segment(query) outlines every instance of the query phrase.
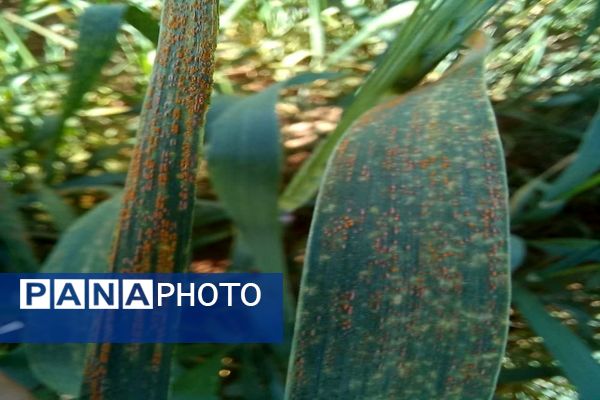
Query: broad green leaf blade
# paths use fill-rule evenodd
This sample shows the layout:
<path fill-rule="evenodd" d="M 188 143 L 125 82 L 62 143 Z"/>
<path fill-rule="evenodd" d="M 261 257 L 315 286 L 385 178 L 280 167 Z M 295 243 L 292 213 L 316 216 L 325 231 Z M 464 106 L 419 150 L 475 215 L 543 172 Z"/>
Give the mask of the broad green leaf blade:
<path fill-rule="evenodd" d="M 41 271 L 45 273 L 61 273 L 65 272 L 92 273 L 108 272 L 110 250 L 118 219 L 122 197 L 117 195 L 101 204 L 80 218 L 65 232 L 44 264 Z M 25 344 L 24 348 L 32 370 L 38 379 L 57 392 L 61 394 L 78 397 L 82 381 L 86 355 L 89 350 L 89 346 L 85 344 L 55 344 L 49 345 Z"/>
<path fill-rule="evenodd" d="M 548 350 L 560 363 L 560 367 L 564 372 L 566 376 L 577 388 L 580 400 L 596 400 L 600 391 L 600 364 L 594 359 L 592 350 L 577 336 L 565 326 L 550 316 L 535 295 L 519 284 L 515 283 L 513 289 L 513 300 L 518 309 L 524 316 L 533 330 L 544 339 L 544 345 Z"/>
<path fill-rule="evenodd" d="M 443 1 L 425 0 L 419 2 L 417 7 L 400 30 L 397 37 L 390 45 L 383 58 L 356 93 L 353 101 L 344 114 L 336 129 L 315 150 L 311 156 L 301 167 L 283 193 L 281 200 L 281 207 L 286 210 L 294 210 L 312 198 L 318 187 L 327 162 L 340 138 L 356 119 L 376 104 L 385 92 L 397 83 L 403 91 L 411 89 L 449 53 L 460 45 L 477 26 L 490 9 L 503 1 L 499 0 L 449 0 Z"/>
<path fill-rule="evenodd" d="M 278 197 L 281 183 L 282 153 L 278 119 L 275 108 L 282 87 L 312 82 L 317 79 L 335 76 L 334 74 L 323 73 L 321 74 L 304 74 L 274 85 L 259 93 L 242 99 L 233 99 L 227 96 L 220 102 L 213 113 L 217 118 L 206 127 L 207 139 L 206 154 L 210 176 L 216 192 L 240 233 L 238 244 L 252 256 L 253 267 L 263 272 L 283 272 L 286 298 L 285 305 L 287 318 L 291 323 L 293 319 L 293 306 L 287 282 L 287 271 L 283 243 L 283 231 L 279 220 Z"/>
<path fill-rule="evenodd" d="M 214 0 L 166 0 L 163 5 L 159 43 L 150 83 L 143 107 L 134 151 L 125 187 L 124 199 L 111 259 L 110 271 L 124 273 L 157 272 L 166 273 L 186 270 L 189 266 L 196 176 L 202 129 L 212 88 L 215 49 L 218 30 L 218 2 Z M 94 347 L 91 357 L 87 360 L 81 396 L 101 400 L 161 400 L 167 398 L 169 388 L 172 346 L 168 344 L 116 344 L 104 343 Z"/>
<path fill-rule="evenodd" d="M 509 271 L 507 188 L 502 150 L 490 104 L 487 98 L 483 75 L 484 50 L 480 50 L 466 58 L 461 66 L 439 82 L 377 107 L 358 121 L 342 139 L 329 163 L 319 195 L 312 225 L 301 286 L 297 322 L 286 395 L 288 400 L 337 398 L 341 399 L 480 400 L 491 398 L 504 351 L 508 322 L 509 296 Z M 475 38 L 481 48 L 482 35 Z"/>
<path fill-rule="evenodd" d="M 27 229 L 22 219 L 16 202 L 10 189 L 4 182 L 0 181 L 0 263 L 2 272 L 35 272 L 38 268 L 38 262 L 36 258 L 32 247 L 29 241 Z"/>
<path fill-rule="evenodd" d="M 207 145 L 205 150 L 211 179 L 220 200 L 240 231 L 242 240 L 255 259 L 255 267 L 265 272 L 285 272 L 285 263 L 282 242 L 282 233 L 279 220 L 278 195 L 281 183 L 282 155 L 278 118 L 275 111 L 275 105 L 279 98 L 279 92 L 284 86 L 296 85 L 332 76 L 332 74 L 305 74 L 272 86 L 257 94 L 241 99 L 223 98 L 217 105 L 212 113 L 216 118 L 207 125 Z"/>
<path fill-rule="evenodd" d="M 119 194 L 103 202 L 79 218 L 63 235 L 43 265 L 41 272 L 50 273 L 84 273 L 107 272 L 111 245 L 117 222 L 123 195 Z"/>
<path fill-rule="evenodd" d="M 326 35 L 324 27 L 321 20 L 322 4 L 321 0 L 308 0 L 309 16 L 308 20 L 310 40 L 310 45 L 313 64 L 318 65 L 323 60 L 326 50 Z"/>

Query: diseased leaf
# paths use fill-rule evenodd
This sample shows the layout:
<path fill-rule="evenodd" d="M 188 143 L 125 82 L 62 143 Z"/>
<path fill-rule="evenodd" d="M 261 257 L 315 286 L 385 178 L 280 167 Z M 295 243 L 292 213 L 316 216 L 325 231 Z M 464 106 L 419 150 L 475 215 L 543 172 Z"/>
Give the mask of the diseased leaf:
<path fill-rule="evenodd" d="M 150 83 L 141 114 L 136 143 L 128 173 L 123 204 L 110 263 L 110 272 L 127 273 L 166 273 L 186 270 L 190 263 L 190 250 L 198 157 L 201 142 L 201 131 L 212 88 L 212 80 L 218 23 L 218 2 L 214 0 L 168 0 L 163 3 L 159 44 Z M 98 400 L 161 400 L 167 398 L 169 388 L 172 346 L 168 344 L 119 344 L 103 343 L 95 346 L 87 361 L 81 395 Z"/>
<path fill-rule="evenodd" d="M 482 34 L 473 37 L 476 50 L 442 80 L 375 108 L 354 124 L 338 145 L 328 165 L 318 199 L 311 230 L 302 281 L 295 334 L 286 394 L 288 400 L 337 398 L 341 399 L 482 400 L 492 396 L 504 350 L 508 324 L 509 292 L 508 216 L 506 180 L 502 149 L 483 79 L 483 59 L 487 49 Z"/>
<path fill-rule="evenodd" d="M 548 350 L 560 363 L 560 367 L 564 372 L 569 381 L 577 387 L 580 400 L 595 400 L 600 392 L 600 364 L 594 359 L 592 350 L 583 341 L 565 326 L 550 316 L 536 296 L 521 285 L 516 283 L 513 288 L 513 296 L 514 302 L 518 309 L 524 316 L 533 330 L 544 339 L 544 345 Z"/>

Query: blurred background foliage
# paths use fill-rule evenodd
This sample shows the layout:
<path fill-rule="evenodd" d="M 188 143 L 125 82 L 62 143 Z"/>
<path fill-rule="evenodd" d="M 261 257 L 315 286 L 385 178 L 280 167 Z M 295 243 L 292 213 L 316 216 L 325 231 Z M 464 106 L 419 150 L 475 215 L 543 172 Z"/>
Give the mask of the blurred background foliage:
<path fill-rule="evenodd" d="M 600 117 L 596 115 L 600 96 L 600 2 L 593 0 L 506 0 L 482 25 L 494 39 L 494 49 L 488 59 L 489 93 L 495 109 L 507 159 L 511 194 L 515 294 L 508 348 L 496 396 L 500 399 L 574 399 L 597 388 L 600 352 L 600 216 L 598 212 L 600 152 Z M 124 24 L 103 19 L 99 30 L 89 29 L 95 41 L 90 51 L 77 19 L 92 2 L 77 0 L 0 0 L 0 267 L 2 271 L 31 271 L 40 269 L 64 232 L 81 232 L 81 227 L 68 231 L 70 225 L 102 201 L 120 192 L 135 138 L 141 105 L 154 59 L 161 2 L 154 0 L 129 0 L 122 16 Z M 283 183 L 288 182 L 319 142 L 334 130 L 354 91 L 383 56 L 384 51 L 415 7 L 416 1 L 362 0 L 238 0 L 222 1 L 221 28 L 217 54 L 216 93 L 207 123 L 207 140 L 219 131 L 210 125 L 243 95 L 262 92 L 273 84 L 307 72 L 341 72 L 340 76 L 309 76 L 310 85 L 276 87 L 280 94 L 248 101 L 246 122 L 262 131 L 280 131 L 283 148 Z M 275 349 L 265 346 L 179 345 L 173 388 L 175 399 L 280 399 L 286 369 Z M 192 272 L 214 272 L 246 268 L 252 249 L 235 234 L 245 226 L 234 225 L 216 195 L 203 161 L 199 175 Z M 40 399 L 58 399 L 76 374 L 57 365 L 55 376 L 43 371 L 50 361 L 18 346 L 0 345 L 0 381 L 17 396 L 27 390 Z M 262 256 L 285 264 L 293 291 L 297 290 L 312 207 L 311 203 L 278 217 L 285 231 L 266 239 L 279 241 Z M 457 55 L 453 51 L 424 80 L 436 80 Z M 243 130 L 248 126 L 224 126 L 221 120 L 218 129 Z M 116 208 L 112 206 L 105 219 L 114 221 Z M 257 183 L 257 191 L 269 184 Z"/>

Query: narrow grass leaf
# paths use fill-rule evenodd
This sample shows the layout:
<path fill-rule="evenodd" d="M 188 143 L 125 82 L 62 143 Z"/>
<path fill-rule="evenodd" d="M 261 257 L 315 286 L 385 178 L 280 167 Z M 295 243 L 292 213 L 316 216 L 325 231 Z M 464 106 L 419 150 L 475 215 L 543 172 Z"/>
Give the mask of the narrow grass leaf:
<path fill-rule="evenodd" d="M 403 90 L 408 90 L 417 85 L 428 72 L 449 53 L 457 48 L 477 26 L 490 9 L 502 1 L 495 0 L 477 1 L 447 0 L 443 2 L 427 0 L 421 1 L 408 19 L 402 26 L 396 38 L 390 45 L 383 58 L 356 93 L 353 101 L 344 114 L 336 129 L 320 144 L 296 174 L 282 195 L 281 204 L 283 209 L 291 211 L 305 203 L 313 197 L 317 189 L 327 162 L 341 136 L 357 118 L 376 104 L 384 93 L 396 84 Z"/>
<path fill-rule="evenodd" d="M 47 148 L 48 153 L 46 157 L 45 166 L 49 181 L 53 177 L 52 164 L 56 156 L 57 147 L 60 143 L 65 121 L 81 106 L 84 96 L 93 86 L 99 77 L 102 68 L 110 57 L 115 47 L 117 34 L 120 29 L 123 17 L 127 9 L 126 5 L 94 5 L 85 9 L 79 20 L 79 33 L 78 46 L 74 56 L 74 63 L 71 70 L 69 88 L 62 105 L 62 114 L 54 119 L 47 120 L 51 127 L 42 126 L 40 130 L 46 130 L 51 132 Z"/>
<path fill-rule="evenodd" d="M 330 77 L 334 74 L 304 74 L 272 86 L 259 93 L 240 99 L 224 98 L 213 112 L 216 117 L 206 128 L 207 145 L 205 150 L 211 180 L 219 197 L 240 233 L 235 244 L 246 251 L 238 254 L 251 255 L 252 261 L 247 257 L 242 257 L 246 266 L 250 260 L 253 268 L 263 272 L 276 272 L 284 274 L 286 319 L 291 323 L 293 319 L 293 305 L 287 281 L 287 270 L 283 244 L 283 233 L 279 217 L 278 201 L 282 175 L 282 147 L 280 141 L 279 123 L 275 108 L 281 89 L 287 86 L 312 82 L 317 79 Z"/>
<path fill-rule="evenodd" d="M 69 89 L 63 105 L 63 117 L 67 117 L 80 107 L 84 94 L 90 90 L 100 75 L 101 69 L 108 60 L 115 47 L 117 34 L 120 29 L 123 17 L 127 7 L 123 5 L 94 5 L 85 9 L 79 20 L 79 32 L 78 47 L 74 57 L 74 62 L 71 72 Z"/>
<path fill-rule="evenodd" d="M 550 278 L 567 274 L 576 273 L 581 265 L 585 263 L 600 262 L 600 245 L 596 244 L 595 246 L 579 250 L 574 250 L 561 259 L 544 267 L 544 269 L 536 273 L 537 277 L 542 279 L 546 278 Z"/>
<path fill-rule="evenodd" d="M 574 252 L 582 250 L 590 249 L 594 247 L 600 246 L 600 240 L 593 239 L 573 238 L 556 238 L 554 239 L 533 240 L 528 242 L 531 246 L 542 250 L 552 256 L 566 256 Z"/>
<path fill-rule="evenodd" d="M 351 38 L 328 56 L 323 64 L 328 66 L 332 66 L 343 60 L 347 57 L 351 55 L 354 50 L 380 31 L 398 24 L 406 20 L 414 11 L 417 5 L 418 1 L 406 1 L 392 7 L 375 17 L 370 21 L 358 32 Z"/>
<path fill-rule="evenodd" d="M 587 28 L 582 38 L 581 42 L 582 48 L 586 43 L 587 39 L 600 27 L 600 0 L 596 0 L 596 3 L 594 12 L 590 19 L 589 19 Z"/>
<path fill-rule="evenodd" d="M 600 109 L 592 120 L 578 148 L 576 156 L 574 160 L 560 176 L 554 181 L 550 185 L 544 192 L 544 201 L 550 201 L 555 200 L 563 194 L 568 192 L 576 188 L 583 183 L 600 169 L 600 157 L 597 155 L 600 154 Z"/>
<path fill-rule="evenodd" d="M 324 28 L 321 20 L 322 0 L 308 0 L 309 14 L 309 18 L 308 22 L 309 26 L 310 44 L 312 56 L 313 57 L 312 61 L 317 65 L 324 59 L 326 48 L 326 37 Z"/>
<path fill-rule="evenodd" d="M 67 204 L 63 198 L 52 188 L 42 183 L 38 183 L 36 186 L 35 193 L 42 204 L 43 208 L 47 211 L 51 218 L 54 226 L 59 232 L 63 232 L 78 218 L 71 206 Z"/>
<path fill-rule="evenodd" d="M 484 400 L 492 397 L 504 350 L 508 324 L 510 270 L 509 266 L 507 190 L 502 149 L 483 79 L 483 59 L 487 49 L 483 35 L 473 37 L 475 50 L 456 68 L 440 81 L 388 102 L 367 113 L 348 131 L 337 147 L 328 165 L 319 195 L 311 229 L 303 274 L 286 399 L 297 400 L 324 398 Z"/>
<path fill-rule="evenodd" d="M 564 372 L 566 376 L 577 388 L 580 400 L 595 400 L 600 392 L 600 364 L 594 359 L 591 349 L 576 335 L 568 328 L 552 317 L 547 313 L 543 305 L 536 296 L 520 284 L 516 283 L 513 288 L 513 300 L 518 309 L 524 316 L 533 330 L 544 339 L 544 345 L 548 350 L 560 363 L 560 367 Z"/>
<path fill-rule="evenodd" d="M 125 15 L 125 21 L 135 28 L 156 46 L 158 44 L 159 32 L 159 23 L 149 12 L 134 5 L 128 5 Z"/>

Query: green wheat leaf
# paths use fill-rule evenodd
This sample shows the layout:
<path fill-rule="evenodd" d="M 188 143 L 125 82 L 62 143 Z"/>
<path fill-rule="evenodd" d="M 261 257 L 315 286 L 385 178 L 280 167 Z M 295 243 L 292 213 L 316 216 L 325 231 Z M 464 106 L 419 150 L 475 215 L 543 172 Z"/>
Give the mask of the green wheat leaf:
<path fill-rule="evenodd" d="M 198 155 L 201 142 L 201 131 L 212 88 L 212 80 L 218 23 L 218 2 L 214 0 L 166 0 L 163 5 L 159 43 L 150 83 L 141 114 L 136 145 L 128 173 L 122 207 L 110 264 L 111 272 L 128 273 L 153 272 L 167 273 L 187 270 L 189 266 Z M 169 389 L 172 346 L 168 344 L 120 344 L 102 343 L 94 347 L 86 363 L 82 395 L 98 400 L 106 399 L 115 400 L 151 400 L 166 399 Z"/>
<path fill-rule="evenodd" d="M 207 124 L 206 135 L 207 139 L 206 154 L 210 175 L 216 191 L 225 208 L 232 218 L 240 232 L 242 241 L 254 258 L 256 267 L 264 272 L 285 272 L 285 263 L 282 242 L 282 232 L 279 220 L 278 195 L 281 183 L 282 163 L 282 150 L 280 140 L 279 124 L 275 106 L 279 98 L 279 93 L 284 87 L 306 83 L 319 79 L 334 76 L 331 74 L 305 74 L 274 85 L 259 93 L 244 98 L 218 97 L 208 114 L 213 120 Z"/>

